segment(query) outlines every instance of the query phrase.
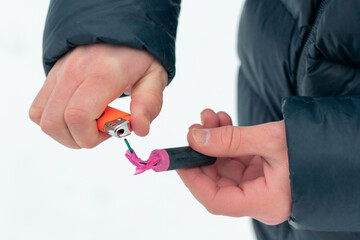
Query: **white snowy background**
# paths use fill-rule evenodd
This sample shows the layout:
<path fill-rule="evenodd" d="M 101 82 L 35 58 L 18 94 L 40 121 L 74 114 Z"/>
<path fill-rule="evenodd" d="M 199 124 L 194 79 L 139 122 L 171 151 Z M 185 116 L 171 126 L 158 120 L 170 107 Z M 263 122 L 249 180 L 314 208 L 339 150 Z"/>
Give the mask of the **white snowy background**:
<path fill-rule="evenodd" d="M 213 240 L 222 239 L 254 239 L 249 218 L 234 218 L 210 215 L 192 196 L 174 171 L 162 173 L 149 172 L 134 177 L 134 167 L 123 157 L 126 147 L 122 140 L 112 138 L 94 149 L 75 150 L 67 149 L 41 132 L 39 127 L 28 119 L 28 109 L 44 80 L 41 58 L 42 31 L 49 1 L 41 0 L 33 1 L 21 0 L 3 1 L 0 10 L 0 74 L 1 78 L 0 99 L 0 240 L 11 240 L 19 239 L 54 240 L 140 239 L 160 240 L 201 239 Z M 226 111 L 236 120 L 236 74 L 239 63 L 236 54 L 236 40 L 238 23 L 243 0 L 214 1 L 184 0 L 178 29 L 177 50 L 177 77 L 165 91 L 163 111 L 152 124 L 150 133 L 145 139 L 133 135 L 128 139 L 140 157 L 147 158 L 152 149 L 187 145 L 186 138 L 188 127 L 193 123 L 200 121 L 200 112 L 205 108 L 211 107 L 216 111 Z M 129 108 L 129 99 L 118 99 L 112 105 L 127 112 Z"/>

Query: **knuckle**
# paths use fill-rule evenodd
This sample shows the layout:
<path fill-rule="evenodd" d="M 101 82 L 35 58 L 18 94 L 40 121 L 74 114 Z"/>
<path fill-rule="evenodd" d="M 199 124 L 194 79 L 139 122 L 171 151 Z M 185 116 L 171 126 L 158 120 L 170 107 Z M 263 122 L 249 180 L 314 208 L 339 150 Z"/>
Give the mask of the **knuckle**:
<path fill-rule="evenodd" d="M 57 81 L 66 83 L 70 82 L 74 82 L 75 84 L 80 83 L 81 79 L 80 75 L 78 73 L 79 69 L 77 66 L 77 65 L 74 60 L 69 60 L 65 66 L 59 71 L 57 73 L 57 78 L 56 76 Z"/>
<path fill-rule="evenodd" d="M 61 141 L 56 140 L 58 141 L 58 142 L 67 147 L 73 149 L 81 149 L 81 145 L 80 147 L 76 142 L 71 140 L 67 142 Z"/>
<path fill-rule="evenodd" d="M 38 124 L 40 123 L 43 111 L 43 108 L 42 108 L 35 106 L 31 106 L 28 115 L 29 113 L 29 118 L 34 122 Z"/>
<path fill-rule="evenodd" d="M 40 122 L 40 127 L 43 132 L 49 135 L 57 135 L 60 131 L 58 126 L 60 125 L 56 122 L 48 118 L 42 118 Z"/>
<path fill-rule="evenodd" d="M 79 144 L 80 147 L 82 148 L 91 149 L 95 147 L 99 144 L 97 141 L 93 140 L 87 140 L 85 141 L 84 141 L 80 143 Z"/>
<path fill-rule="evenodd" d="M 137 103 L 142 104 L 146 109 L 149 113 L 151 118 L 154 119 L 160 112 L 162 108 L 163 104 L 163 95 L 157 91 L 149 90 L 148 92 L 144 93 L 142 93 L 138 92 L 136 96 L 132 95 L 133 99 L 137 98 L 136 99 Z"/>
<path fill-rule="evenodd" d="M 75 149 L 81 149 L 81 146 L 75 145 L 75 144 L 67 147 L 70 147 L 68 148 Z"/>
<path fill-rule="evenodd" d="M 154 72 L 160 80 L 161 84 L 161 88 L 164 89 L 168 83 L 168 74 L 166 70 L 162 67 L 162 65 L 161 65 L 157 67 L 156 67 L 154 71 Z"/>
<path fill-rule="evenodd" d="M 223 126 L 223 130 L 221 133 L 221 141 L 222 145 L 226 147 L 227 152 L 232 152 L 236 151 L 240 148 L 241 142 L 241 130 L 238 128 L 231 126 L 225 126 L 224 128 Z"/>
<path fill-rule="evenodd" d="M 73 107 L 69 107 L 65 109 L 64 116 L 65 122 L 68 124 L 74 125 L 75 124 L 80 124 L 85 121 L 89 119 L 89 113 L 85 110 L 78 108 Z"/>
<path fill-rule="evenodd" d="M 206 208 L 209 213 L 213 215 L 221 215 L 221 212 L 216 206 L 212 205 L 208 205 L 210 206 L 206 206 Z"/>
<path fill-rule="evenodd" d="M 162 105 L 163 101 L 163 97 L 162 92 L 157 89 L 151 89 L 147 91 L 147 97 L 150 102 L 148 103 L 158 105 Z"/>
<path fill-rule="evenodd" d="M 79 56 L 80 54 L 74 51 L 71 54 L 64 62 L 57 72 L 56 73 L 56 80 L 62 82 L 75 82 L 75 84 L 78 84 L 82 82 L 84 73 L 89 63 L 81 56 Z"/>
<path fill-rule="evenodd" d="M 222 208 L 223 210 L 223 205 L 220 203 L 219 205 L 219 201 L 216 200 L 216 194 L 214 194 L 210 199 L 205 206 L 207 210 L 210 214 L 217 215 L 222 215 L 223 213 Z"/>

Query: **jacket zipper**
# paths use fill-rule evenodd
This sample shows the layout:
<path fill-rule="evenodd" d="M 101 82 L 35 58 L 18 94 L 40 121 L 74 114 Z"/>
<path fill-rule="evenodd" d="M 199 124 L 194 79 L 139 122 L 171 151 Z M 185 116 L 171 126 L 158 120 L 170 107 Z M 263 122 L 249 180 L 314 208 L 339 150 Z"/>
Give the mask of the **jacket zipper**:
<path fill-rule="evenodd" d="M 296 77 L 296 83 L 297 85 L 301 77 L 303 77 L 304 71 L 305 57 L 308 51 L 311 41 L 315 34 L 317 30 L 317 28 L 320 22 L 321 17 L 326 5 L 328 2 L 328 0 L 322 0 L 320 3 L 318 10 L 316 14 L 314 22 L 310 31 L 308 35 L 304 44 L 304 46 L 301 53 L 298 65 Z"/>

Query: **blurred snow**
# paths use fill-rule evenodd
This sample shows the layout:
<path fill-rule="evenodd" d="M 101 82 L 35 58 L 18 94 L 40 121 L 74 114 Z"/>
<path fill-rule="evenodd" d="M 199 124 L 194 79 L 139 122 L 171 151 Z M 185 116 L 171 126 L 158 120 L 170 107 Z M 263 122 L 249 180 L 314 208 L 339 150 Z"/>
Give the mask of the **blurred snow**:
<path fill-rule="evenodd" d="M 122 155 L 127 148 L 120 139 L 111 139 L 94 149 L 88 150 L 71 150 L 60 145 L 40 131 L 39 127 L 32 123 L 27 116 L 28 109 L 44 80 L 41 58 L 41 42 L 48 1 L 42 0 L 33 1 L 16 0 L 3 2 L 0 12 L 0 73 L 2 85 L 0 89 L 0 119 L 1 123 L 0 166 L 0 239 L 10 240 L 21 239 L 51 240 L 62 239 L 77 240 L 108 239 L 152 239 L 156 240 L 175 239 L 254 239 L 249 218 L 233 218 L 211 215 L 192 197 L 175 172 L 158 173 L 150 172 L 137 176 L 133 176 L 134 168 Z M 243 0 L 218 1 L 212 0 L 205 1 L 183 1 L 178 33 L 177 48 L 177 77 L 165 91 L 163 111 L 153 124 L 150 135 L 145 138 L 133 136 L 129 138 L 131 145 L 136 149 L 139 156 L 147 157 L 152 149 L 186 145 L 186 135 L 188 127 L 193 123 L 200 121 L 200 112 L 207 107 L 228 112 L 235 119 L 236 112 L 236 74 L 239 63 L 236 56 L 236 44 L 237 26 Z M 111 105 L 128 111 L 129 99 L 118 99 Z"/>

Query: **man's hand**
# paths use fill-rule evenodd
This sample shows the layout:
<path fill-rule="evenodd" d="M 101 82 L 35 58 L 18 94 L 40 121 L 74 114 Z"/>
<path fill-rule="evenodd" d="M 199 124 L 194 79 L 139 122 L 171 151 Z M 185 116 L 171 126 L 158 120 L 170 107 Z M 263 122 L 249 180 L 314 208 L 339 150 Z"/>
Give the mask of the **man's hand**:
<path fill-rule="evenodd" d="M 289 218 L 292 204 L 291 198 L 287 149 L 284 121 L 275 122 L 248 127 L 234 127 L 230 117 L 224 112 L 215 113 L 211 110 L 204 110 L 202 114 L 202 125 L 194 125 L 190 128 L 188 139 L 190 146 L 195 150 L 206 155 L 218 157 L 216 164 L 197 168 L 177 170 L 180 176 L 195 198 L 207 208 L 210 213 L 237 217 L 244 216 L 249 216 L 269 225 L 279 224 Z"/>
<path fill-rule="evenodd" d="M 137 135 L 144 136 L 148 134 L 151 121 L 159 114 L 162 106 L 163 91 L 167 83 L 168 78 L 167 73 L 161 64 L 145 51 L 133 49 L 128 47 L 105 44 L 95 44 L 78 47 L 60 59 L 51 70 L 42 88 L 36 97 L 29 111 L 30 118 L 48 135 L 64 145 L 73 148 L 92 148 L 110 136 L 97 130 L 96 119 L 100 117 L 106 106 L 112 101 L 124 93 L 131 94 L 131 103 L 130 108 L 132 116 L 132 127 Z"/>

